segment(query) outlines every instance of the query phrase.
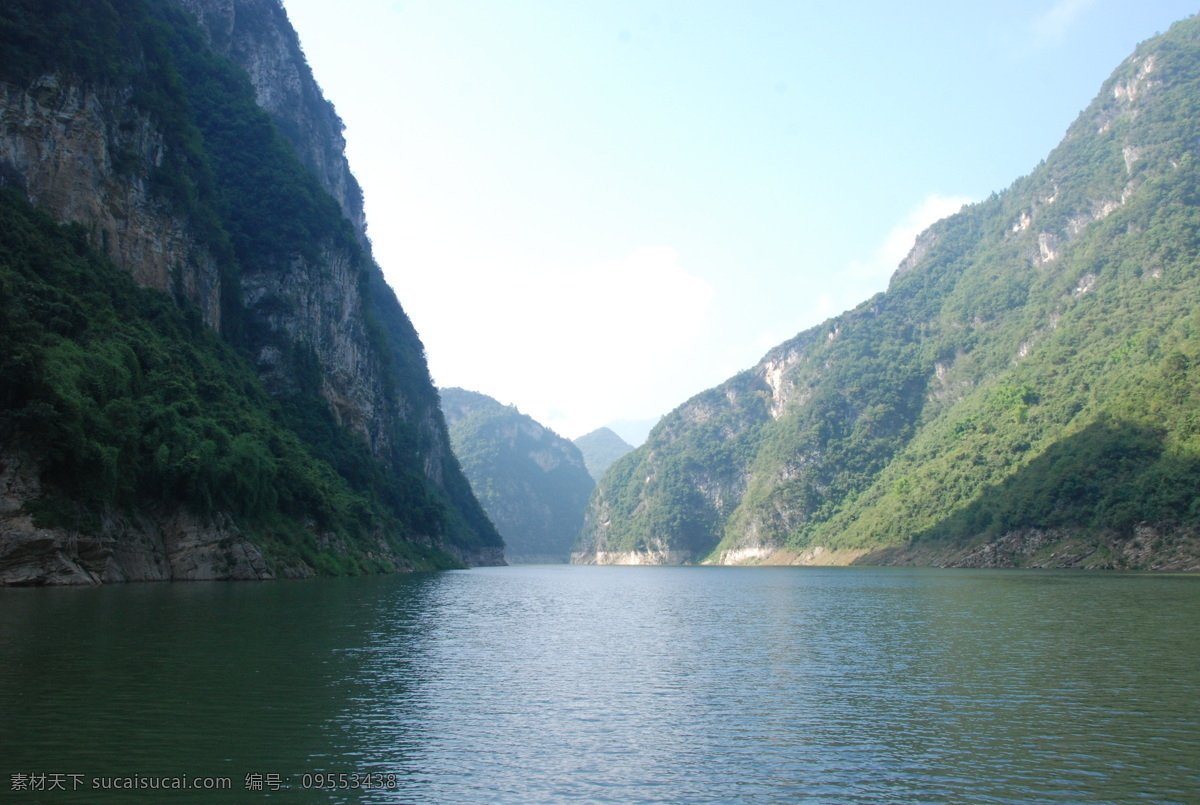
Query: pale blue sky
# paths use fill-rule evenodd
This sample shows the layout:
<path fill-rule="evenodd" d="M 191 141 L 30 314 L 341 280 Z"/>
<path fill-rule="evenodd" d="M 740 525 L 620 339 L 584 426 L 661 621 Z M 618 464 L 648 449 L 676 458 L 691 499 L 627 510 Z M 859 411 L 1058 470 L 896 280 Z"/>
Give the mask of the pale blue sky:
<path fill-rule="evenodd" d="M 319 82 L 345 122 L 350 164 L 364 188 L 374 253 L 425 343 L 435 382 L 489 393 L 572 438 L 613 420 L 653 418 L 754 363 L 772 346 L 883 289 L 919 229 L 969 200 L 980 200 L 1036 167 L 1133 46 L 1197 9 L 1174 0 L 1014 0 L 988 5 L 966 2 L 768 2 L 388 0 L 283 0 Z"/>

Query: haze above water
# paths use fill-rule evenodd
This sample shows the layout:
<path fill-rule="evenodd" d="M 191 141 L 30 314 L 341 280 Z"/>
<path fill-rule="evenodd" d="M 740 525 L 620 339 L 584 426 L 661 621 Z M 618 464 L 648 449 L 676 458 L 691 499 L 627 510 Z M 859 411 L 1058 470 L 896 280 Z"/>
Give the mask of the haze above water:
<path fill-rule="evenodd" d="M 619 418 L 652 419 L 758 362 L 768 349 L 881 291 L 921 230 L 969 201 L 981 201 L 1036 168 L 1135 45 L 1198 10 L 1186 0 L 1008 0 L 1003 3 L 834 3 L 800 2 L 700 3 L 683 0 L 488 3 L 475 0 L 284 0 L 316 79 L 345 122 L 348 160 L 363 187 L 374 252 L 421 336 L 436 383 L 485 392 L 572 439 Z"/>
<path fill-rule="evenodd" d="M 0 590 L 0 768 L 6 801 L 127 801 L 128 793 L 87 790 L 92 778 L 109 775 L 226 776 L 231 792 L 158 791 L 160 802 L 242 801 L 261 795 L 284 802 L 521 803 L 596 802 L 1187 802 L 1200 790 L 1200 625 L 1200 578 L 1108 573 L 782 568 L 645 568 L 548 566 L 484 569 L 440 574 L 246 585 L 227 583 Z M 50 797 L 11 791 L 14 774 L 83 774 L 84 787 Z M 379 773 L 384 788 L 306 791 L 320 773 Z M 248 793 L 247 775 L 273 775 L 291 789 Z"/>

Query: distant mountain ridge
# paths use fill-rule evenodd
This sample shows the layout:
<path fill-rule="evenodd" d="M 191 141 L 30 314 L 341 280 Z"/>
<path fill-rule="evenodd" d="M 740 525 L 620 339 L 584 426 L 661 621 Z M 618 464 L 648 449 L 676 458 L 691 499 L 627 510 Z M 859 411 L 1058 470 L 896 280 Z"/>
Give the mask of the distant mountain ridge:
<path fill-rule="evenodd" d="M 455 451 L 476 495 L 506 543 L 506 558 L 509 563 L 566 563 L 570 557 L 570 550 L 583 522 L 583 513 L 594 485 L 578 446 L 517 410 L 483 394 L 459 388 L 441 389 L 442 405 Z"/>
<path fill-rule="evenodd" d="M 645 444 L 612 466 L 593 495 L 574 561 L 608 563 L 652 562 L 905 563 L 957 565 L 1200 569 L 1200 195 L 1200 22 L 1193 16 L 1143 44 L 1114 72 L 1046 161 L 1009 188 L 926 229 L 883 293 L 771 350 L 757 366 L 689 400 L 665 417 Z"/>
<path fill-rule="evenodd" d="M 582 453 L 587 470 L 594 480 L 599 481 L 610 465 L 635 448 L 606 426 L 572 440 Z"/>

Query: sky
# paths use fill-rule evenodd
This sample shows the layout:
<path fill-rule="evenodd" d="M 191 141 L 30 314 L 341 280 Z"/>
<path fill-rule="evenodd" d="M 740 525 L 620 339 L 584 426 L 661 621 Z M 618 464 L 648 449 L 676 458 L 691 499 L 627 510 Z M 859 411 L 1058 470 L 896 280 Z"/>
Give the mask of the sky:
<path fill-rule="evenodd" d="M 434 382 L 489 394 L 572 439 L 616 420 L 652 420 L 754 364 L 773 346 L 883 290 L 918 233 L 935 220 L 1001 190 L 1036 167 L 1135 45 L 1198 10 L 1175 0 L 1007 0 L 1003 3 L 725 0 L 283 0 L 317 80 L 345 123 L 349 163 L 364 190 L 368 229 L 376 259 L 422 337 Z"/>

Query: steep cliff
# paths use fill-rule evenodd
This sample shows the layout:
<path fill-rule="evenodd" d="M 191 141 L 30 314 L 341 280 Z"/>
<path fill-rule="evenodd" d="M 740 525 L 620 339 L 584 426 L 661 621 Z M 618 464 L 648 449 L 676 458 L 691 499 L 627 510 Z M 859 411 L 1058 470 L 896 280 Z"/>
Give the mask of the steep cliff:
<path fill-rule="evenodd" d="M 161 127 L 145 111 L 132 104 L 134 87 L 90 84 L 69 75 L 40 71 L 26 79 L 0 83 L 0 118 L 4 128 L 0 146 L 0 168 L 4 184 L 20 188 L 32 202 L 63 220 L 83 224 L 92 233 L 94 245 L 143 285 L 179 295 L 198 308 L 207 324 L 219 328 L 221 312 L 221 274 L 217 257 L 187 210 L 165 204 L 152 173 L 174 156 Z"/>
<path fill-rule="evenodd" d="M 278 0 L 175 0 L 176 4 L 193 15 L 205 34 L 209 47 L 243 69 L 253 86 L 258 105 L 270 115 L 278 130 L 292 146 L 298 158 L 318 179 L 324 188 L 338 203 L 344 216 L 354 227 L 363 246 L 368 247 L 362 192 L 346 161 L 342 122 L 333 105 L 324 97 L 307 64 L 298 37 Z"/>
<path fill-rule="evenodd" d="M 9 582 L 285 575 L 382 569 L 460 561 L 476 565 L 501 561 L 502 543 L 471 492 L 453 454 L 418 337 L 370 256 L 359 190 L 344 159 L 340 120 L 318 90 L 280 5 L 273 0 L 45 2 L 21 1 L 0 8 L 0 182 L 55 218 L 78 225 L 62 242 L 14 199 L 6 204 L 7 215 L 41 234 L 10 245 L 5 338 L 38 361 L 75 361 L 53 382 L 10 388 L 0 436 L 5 525 L 0 563 L 36 569 L 5 574 Z M 155 308 L 152 326 L 165 351 L 198 349 L 228 374 L 203 381 L 236 387 L 234 399 L 201 387 L 192 363 L 178 377 L 194 406 L 147 393 L 131 378 L 163 373 L 154 356 L 132 350 L 124 398 L 134 407 L 117 428 L 110 390 L 76 382 L 90 372 L 89 353 L 110 347 L 117 334 L 99 332 L 86 321 L 113 306 L 137 323 L 151 303 L 113 280 L 105 286 L 105 302 L 79 294 L 80 272 L 23 271 L 38 260 L 61 260 L 64 248 L 77 260 L 119 267 L 141 285 L 175 300 L 174 314 Z M 256 558 L 247 562 L 206 562 L 201 570 L 183 571 L 195 549 L 170 550 L 163 523 L 187 521 L 196 538 Z M 272 493 L 252 510 L 231 500 L 215 479 L 251 452 L 259 458 L 256 485 Z M 193 442 L 149 439 L 161 407 L 170 407 L 199 433 Z M 67 450 L 46 437 L 79 409 L 96 419 L 92 433 Z M 79 483 L 99 455 L 116 466 L 120 489 L 92 493 Z M 54 314 L 27 301 L 59 296 L 79 326 L 61 333 Z M 158 555 L 180 555 L 166 564 L 123 559 L 127 545 L 141 542 Z M 180 483 L 156 485 L 142 475 L 147 463 Z M 192 314 L 207 326 L 208 334 L 178 332 Z M 215 400 L 241 411 L 224 419 L 209 412 Z M 44 413 L 41 428 L 29 427 L 31 410 Z M 116 444 L 109 430 L 129 437 Z"/>
<path fill-rule="evenodd" d="M 506 560 L 515 563 L 545 563 L 566 562 L 583 521 L 583 512 L 594 485 L 577 446 L 511 406 L 506 406 L 486 395 L 457 388 L 441 389 L 442 403 L 455 451 L 477 496 L 506 542 Z"/>
<path fill-rule="evenodd" d="M 613 465 L 593 495 L 576 562 L 918 562 L 928 564 L 1200 568 L 1200 515 L 1195 490 L 1200 482 L 1200 258 L 1200 154 L 1200 21 L 1192 18 L 1144 44 L 1118 68 L 1045 162 L 1005 191 L 939 222 L 921 235 L 885 292 L 777 347 L 752 369 L 684 403 L 659 424 L 645 445 Z"/>

